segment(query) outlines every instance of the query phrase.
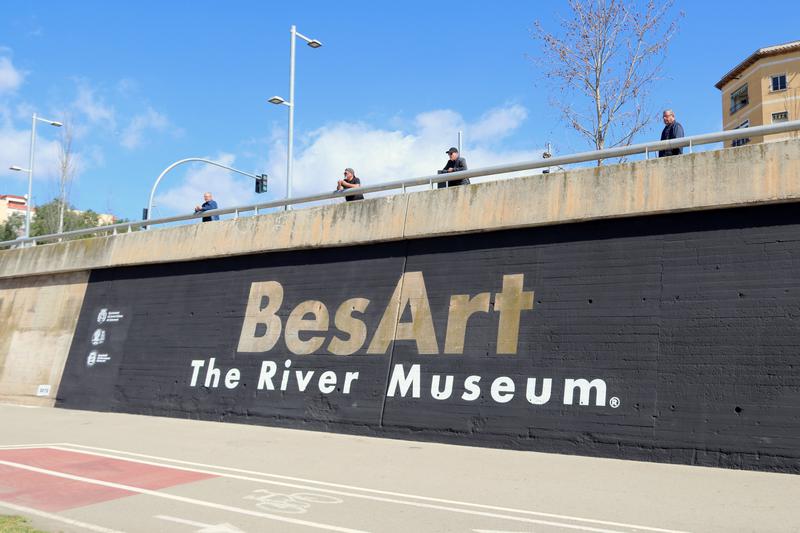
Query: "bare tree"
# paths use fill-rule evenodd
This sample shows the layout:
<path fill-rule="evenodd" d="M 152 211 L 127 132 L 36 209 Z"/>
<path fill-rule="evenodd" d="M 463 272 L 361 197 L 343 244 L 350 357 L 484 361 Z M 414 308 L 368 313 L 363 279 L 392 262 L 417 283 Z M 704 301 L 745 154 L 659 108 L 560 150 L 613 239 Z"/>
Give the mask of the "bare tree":
<path fill-rule="evenodd" d="M 59 152 L 58 156 L 59 168 L 59 192 L 58 197 L 59 209 L 57 233 L 63 232 L 64 226 L 65 210 L 68 209 L 68 198 L 71 185 L 73 179 L 76 171 L 76 164 L 73 149 L 74 132 L 71 120 L 66 120 L 63 125 L 59 142 Z"/>
<path fill-rule="evenodd" d="M 542 42 L 542 54 L 532 59 L 543 69 L 544 76 L 560 94 L 555 102 L 566 122 L 598 149 L 630 145 L 633 139 L 656 115 L 647 108 L 648 87 L 660 78 L 664 58 L 670 41 L 677 29 L 682 13 L 668 21 L 668 15 L 674 0 L 659 2 L 650 0 L 644 5 L 634 0 L 568 0 L 572 18 L 561 20 L 559 33 L 547 32 L 539 21 L 535 21 L 533 38 Z"/>

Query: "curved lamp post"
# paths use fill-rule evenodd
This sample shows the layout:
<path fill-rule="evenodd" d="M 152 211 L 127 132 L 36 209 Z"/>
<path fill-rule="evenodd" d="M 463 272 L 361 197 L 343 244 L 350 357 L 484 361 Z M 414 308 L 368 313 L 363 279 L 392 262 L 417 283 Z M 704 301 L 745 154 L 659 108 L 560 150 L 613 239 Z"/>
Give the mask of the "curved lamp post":
<path fill-rule="evenodd" d="M 200 162 L 215 166 L 256 179 L 260 178 L 259 176 L 233 168 L 218 162 L 202 158 L 187 158 L 175 162 L 164 169 L 155 182 L 151 190 L 145 220 L 150 220 L 151 216 L 155 193 L 158 185 L 164 176 L 174 168 L 182 164 L 190 162 Z"/>

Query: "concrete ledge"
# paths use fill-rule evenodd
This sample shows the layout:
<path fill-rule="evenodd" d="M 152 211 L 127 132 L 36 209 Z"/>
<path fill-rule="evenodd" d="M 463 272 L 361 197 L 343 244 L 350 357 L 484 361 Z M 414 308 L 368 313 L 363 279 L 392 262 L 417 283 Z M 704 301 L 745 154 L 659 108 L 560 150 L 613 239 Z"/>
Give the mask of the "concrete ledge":
<path fill-rule="evenodd" d="M 778 142 L 633 163 L 598 167 L 511 180 L 498 181 L 440 191 L 446 198 L 436 194 L 410 194 L 404 237 L 409 238 L 547 225 L 596 219 L 626 217 L 800 200 L 800 141 Z"/>
<path fill-rule="evenodd" d="M 32 248 L 0 251 L 0 278 L 6 278 L 142 264 L 195 260 L 270 251 L 353 245 L 431 236 L 558 224 L 603 218 L 624 217 L 800 200 L 800 141 L 791 140 L 675 157 L 497 181 L 450 189 L 412 193 L 245 218 L 39 246 Z"/>

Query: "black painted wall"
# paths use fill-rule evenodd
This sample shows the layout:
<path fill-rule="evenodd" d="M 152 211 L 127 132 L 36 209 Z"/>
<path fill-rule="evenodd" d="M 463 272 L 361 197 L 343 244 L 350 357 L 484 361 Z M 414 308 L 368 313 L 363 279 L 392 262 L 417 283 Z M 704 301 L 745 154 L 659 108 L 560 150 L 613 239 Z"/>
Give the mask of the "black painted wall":
<path fill-rule="evenodd" d="M 554 452 L 800 473 L 800 219 L 797 205 L 774 206 L 613 220 L 356 247 L 254 255 L 184 263 L 93 271 L 58 396 L 60 407 L 196 418 Z M 524 274 L 524 291 L 534 291 L 534 309 L 522 312 L 517 355 L 496 354 L 498 312 L 476 313 L 468 322 L 463 355 L 421 355 L 413 341 L 394 341 L 386 355 L 367 355 L 366 349 L 402 272 L 423 272 L 440 353 L 444 347 L 450 295 L 491 292 L 492 307 L 506 274 Z M 334 356 L 322 349 L 313 355 L 292 355 L 283 338 L 267 353 L 236 353 L 251 282 L 274 280 L 280 282 L 286 294 L 279 314 L 285 326 L 290 311 L 301 301 L 315 299 L 327 304 L 332 321 L 327 337 L 337 334 L 332 318 L 341 301 L 360 296 L 371 301 L 362 317 L 368 328 L 367 342 L 354 356 Z M 305 392 L 299 392 L 293 375 L 286 391 L 256 390 L 262 361 L 276 361 L 280 373 L 289 358 L 292 370 L 316 371 Z M 421 398 L 386 396 L 390 375 L 396 364 L 421 365 Z M 592 394 L 588 405 L 564 405 L 564 379 L 603 379 L 608 393 L 600 406 Z M 191 387 L 192 361 L 213 358 L 223 374 L 218 387 L 203 387 L 204 368 L 196 387 Z M 528 378 L 552 379 L 552 396 L 545 405 L 533 405 L 525 399 Z M 508 376 L 516 383 L 514 398 L 503 404 L 492 399 L 489 386 L 497 376 Z M 431 396 L 431 377 L 454 376 L 452 397 L 440 401 Z M 316 384 L 320 372 L 334 370 L 339 380 L 335 391 L 324 395 Z M 481 375 L 479 400 L 462 400 L 466 376 Z M 242 377 L 234 390 L 223 386 L 225 371 L 237 367 Z M 348 395 L 341 390 L 345 371 L 360 372 Z M 103 308 L 123 314 L 119 322 L 97 322 Z M 86 362 L 91 351 L 111 357 L 107 362 Z M 96 347 L 90 339 L 98 328 L 107 334 Z M 407 308 L 400 321 L 411 320 Z"/>

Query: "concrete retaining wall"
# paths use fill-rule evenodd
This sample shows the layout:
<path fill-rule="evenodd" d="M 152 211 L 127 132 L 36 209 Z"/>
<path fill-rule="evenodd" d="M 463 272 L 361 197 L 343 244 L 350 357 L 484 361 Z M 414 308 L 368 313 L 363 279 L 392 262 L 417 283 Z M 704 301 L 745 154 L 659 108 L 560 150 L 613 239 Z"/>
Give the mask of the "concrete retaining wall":
<path fill-rule="evenodd" d="M 770 144 L 353 202 L 253 217 L 0 252 L 0 400 L 48 405 L 54 396 L 36 396 L 38 385 L 51 385 L 63 407 L 169 415 L 567 453 L 798 472 L 800 441 L 800 255 L 797 207 L 800 203 L 800 141 Z"/>
<path fill-rule="evenodd" d="M 82 305 L 89 275 L 88 271 L 71 273 L 0 280 L 0 401 L 33 405 L 52 405 L 61 380 L 62 373 Z M 41 385 L 47 386 L 50 390 L 39 390 Z"/>

